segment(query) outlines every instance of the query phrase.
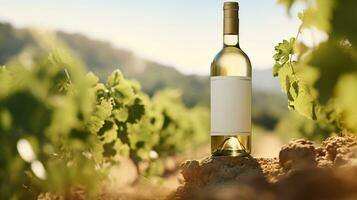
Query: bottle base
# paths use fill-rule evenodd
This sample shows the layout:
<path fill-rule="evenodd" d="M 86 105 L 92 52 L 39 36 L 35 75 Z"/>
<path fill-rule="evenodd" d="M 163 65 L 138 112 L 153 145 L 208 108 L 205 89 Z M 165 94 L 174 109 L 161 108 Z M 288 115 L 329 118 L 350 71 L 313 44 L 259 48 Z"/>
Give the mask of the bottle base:
<path fill-rule="evenodd" d="M 245 157 L 250 155 L 250 153 L 243 150 L 238 150 L 234 151 L 230 150 L 218 150 L 214 152 L 213 151 L 212 156 L 221 156 L 238 157 Z"/>
<path fill-rule="evenodd" d="M 249 135 L 242 135 L 239 134 L 235 135 L 227 135 L 215 136 L 211 136 L 211 151 L 213 156 L 222 156 L 241 157 L 250 155 L 251 143 L 251 136 Z"/>

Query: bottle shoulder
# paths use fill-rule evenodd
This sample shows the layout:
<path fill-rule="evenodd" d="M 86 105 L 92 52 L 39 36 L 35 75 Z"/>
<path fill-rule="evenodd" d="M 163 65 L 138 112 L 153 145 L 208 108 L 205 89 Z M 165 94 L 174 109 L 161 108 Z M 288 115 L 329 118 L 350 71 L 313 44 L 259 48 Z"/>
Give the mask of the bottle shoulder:
<path fill-rule="evenodd" d="M 224 48 L 218 52 L 218 53 L 214 58 L 213 62 L 218 63 L 226 61 L 224 60 L 229 60 L 233 59 L 235 60 L 244 61 L 248 64 L 250 65 L 250 60 L 248 56 L 244 51 L 239 48 L 233 47 L 226 47 Z"/>
<path fill-rule="evenodd" d="M 249 58 L 246 53 L 241 50 L 241 49 L 234 47 L 225 47 L 216 55 L 212 62 L 211 67 L 211 75 L 241 75 L 251 76 L 251 63 Z M 223 74 L 222 74 L 223 72 L 228 72 Z"/>

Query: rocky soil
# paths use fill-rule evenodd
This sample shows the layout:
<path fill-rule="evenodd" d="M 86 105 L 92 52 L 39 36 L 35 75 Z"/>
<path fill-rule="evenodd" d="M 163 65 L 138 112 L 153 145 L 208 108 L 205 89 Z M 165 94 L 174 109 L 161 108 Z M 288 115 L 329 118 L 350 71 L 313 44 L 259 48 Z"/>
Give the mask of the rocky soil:
<path fill-rule="evenodd" d="M 190 160 L 183 163 L 181 167 L 181 172 L 184 179 L 182 185 L 172 194 L 166 199 L 229 200 L 233 199 L 262 200 L 307 200 L 311 199 L 318 200 L 336 200 L 341 199 L 348 200 L 357 199 L 357 139 L 351 136 L 341 137 L 334 136 L 327 139 L 318 147 L 310 141 L 302 139 L 292 141 L 282 147 L 279 154 L 279 158 L 230 157 L 206 157 L 200 160 Z"/>

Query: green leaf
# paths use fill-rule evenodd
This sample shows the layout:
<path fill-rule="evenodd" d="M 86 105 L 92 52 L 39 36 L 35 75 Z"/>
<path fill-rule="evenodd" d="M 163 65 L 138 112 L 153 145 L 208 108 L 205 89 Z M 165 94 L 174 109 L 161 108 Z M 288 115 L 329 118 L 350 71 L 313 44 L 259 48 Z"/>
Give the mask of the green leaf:
<path fill-rule="evenodd" d="M 288 65 L 290 64 L 285 64 L 280 68 L 278 76 L 280 83 L 281 88 L 284 93 L 288 93 L 287 92 L 289 88 L 291 86 L 286 83 L 289 82 L 290 84 L 290 80 L 287 81 L 288 77 L 293 77 L 293 73 L 290 66 Z"/>
<path fill-rule="evenodd" d="M 12 122 L 12 118 L 10 112 L 6 109 L 1 109 L 0 107 L 0 132 L 1 130 L 3 131 L 7 131 L 11 128 Z"/>
<path fill-rule="evenodd" d="M 298 97 L 299 92 L 299 88 L 298 81 L 291 81 L 293 82 L 288 81 L 288 77 L 286 80 L 289 82 L 285 83 L 289 85 L 287 87 L 287 92 L 288 100 L 293 101 Z"/>
<path fill-rule="evenodd" d="M 290 83 L 290 78 L 291 77 L 287 76 L 285 78 L 285 90 L 289 101 L 293 101 L 294 100 L 292 96 L 291 97 L 289 90 L 290 92 L 291 81 Z"/>
<path fill-rule="evenodd" d="M 148 176 L 159 176 L 163 173 L 165 169 L 163 161 L 159 160 L 155 160 L 151 162 L 149 166 L 145 171 L 145 175 Z"/>
<path fill-rule="evenodd" d="M 302 22 L 304 19 L 304 12 L 298 12 L 297 16 Z"/>
<path fill-rule="evenodd" d="M 357 96 L 357 72 L 354 72 L 354 73 L 342 75 L 339 80 L 336 86 L 336 102 L 340 110 L 341 109 L 343 113 L 343 121 L 344 125 L 353 130 L 357 130 L 357 106 L 356 102 Z"/>
<path fill-rule="evenodd" d="M 10 95 L 13 83 L 13 80 L 11 76 L 11 72 L 4 66 L 0 66 L 0 98 L 4 97 L 8 95 Z"/>
<path fill-rule="evenodd" d="M 98 84 L 99 80 L 99 78 L 91 72 L 89 72 L 88 74 L 87 72 L 86 78 L 90 86 L 96 86 L 94 85 Z"/>
<path fill-rule="evenodd" d="M 332 96 L 333 98 L 334 87 L 337 83 L 338 79 L 343 75 L 357 70 L 357 64 L 356 59 L 352 54 L 348 47 L 343 46 L 339 43 L 335 41 L 320 43 L 319 47 L 312 53 L 311 59 L 308 64 L 320 70 L 320 76 L 314 85 L 314 87 L 318 90 L 319 96 L 319 102 L 325 105 Z"/>
<path fill-rule="evenodd" d="M 314 27 L 320 30 L 327 32 L 329 32 L 331 28 L 331 24 L 330 21 L 335 4 L 335 0 L 315 0 L 315 6 L 311 6 L 306 9 L 304 13 L 304 16 L 303 27 L 309 28 Z"/>
<path fill-rule="evenodd" d="M 272 74 L 273 72 L 273 76 L 275 77 L 279 75 L 279 72 L 280 68 L 284 65 L 281 65 L 277 63 L 275 65 L 274 63 Z"/>
<path fill-rule="evenodd" d="M 357 43 L 357 22 L 356 24 L 357 14 L 356 9 L 357 5 L 357 1 L 353 0 L 346 0 L 342 1 L 337 1 L 335 7 L 334 11 L 331 18 L 332 27 L 332 31 L 331 35 L 332 37 L 336 37 L 339 39 L 346 39 L 351 43 L 354 48 L 355 49 L 356 49 Z"/>
<path fill-rule="evenodd" d="M 121 156 L 129 157 L 130 153 L 130 149 L 128 145 L 126 144 L 121 143 L 120 140 L 116 140 L 116 142 L 114 146 L 114 149 L 115 147 L 117 153 L 114 158 L 117 162 L 119 160 Z"/>
<path fill-rule="evenodd" d="M 274 47 L 276 53 L 275 53 L 273 57 L 276 63 L 276 64 L 283 65 L 288 62 L 293 53 L 293 49 L 295 41 L 295 38 L 290 38 L 290 40 L 289 41 L 285 40 Z"/>
<path fill-rule="evenodd" d="M 142 117 L 145 113 L 145 107 L 141 102 L 139 98 L 136 98 L 133 105 L 127 106 L 129 115 L 127 121 L 129 123 L 137 123 Z"/>
<path fill-rule="evenodd" d="M 111 92 L 114 99 L 117 104 L 127 104 L 131 102 L 134 99 L 135 95 L 133 87 L 132 87 L 128 81 L 124 80 L 119 83 L 121 84 L 116 84 L 115 86 L 111 88 Z"/>
<path fill-rule="evenodd" d="M 310 119 L 316 119 L 315 106 L 313 95 L 311 95 L 310 90 L 308 86 L 303 84 L 304 83 L 300 83 L 299 86 L 299 90 L 297 98 L 293 101 L 294 109 L 301 114 Z"/>
<path fill-rule="evenodd" d="M 287 11 L 290 11 L 291 8 L 295 1 L 296 0 L 278 0 L 278 3 L 284 5 L 286 7 Z"/>
<path fill-rule="evenodd" d="M 294 81 L 294 83 L 293 81 L 289 90 L 289 92 L 292 98 L 295 99 L 298 97 L 299 92 L 299 88 L 298 81 Z"/>
<path fill-rule="evenodd" d="M 108 77 L 107 82 L 107 86 L 109 87 L 113 87 L 117 85 L 123 80 L 123 76 L 120 70 L 116 70 Z"/>
<path fill-rule="evenodd" d="M 117 152 L 114 147 L 116 141 L 111 141 L 113 142 L 105 143 L 103 146 L 103 156 L 106 157 L 114 157 L 117 153 Z"/>
<path fill-rule="evenodd" d="M 355 131 L 357 128 L 356 124 L 357 118 L 355 102 L 357 98 L 356 88 L 357 82 L 357 25 L 356 21 L 357 17 L 355 10 L 357 6 L 357 1 L 351 0 L 340 1 L 334 0 L 315 0 L 311 1 L 299 1 L 307 8 L 302 12 L 298 13 L 298 18 L 303 22 L 297 31 L 306 28 L 319 31 L 327 35 L 325 42 L 319 43 L 313 47 L 306 46 L 303 42 L 296 42 L 292 39 L 288 41 L 284 40 L 275 47 L 273 75 L 278 76 L 282 89 L 287 95 L 289 108 L 295 110 L 299 113 L 311 119 L 318 119 L 319 127 L 324 127 L 328 132 L 335 131 L 339 132 L 344 129 Z M 285 5 L 288 11 L 299 0 L 279 0 L 278 3 Z M 301 133 L 321 132 L 321 130 L 315 130 L 316 126 L 312 126 L 299 129 Z M 286 66 L 293 68 L 294 74 Z"/>
<path fill-rule="evenodd" d="M 100 105 L 96 105 L 95 109 L 88 121 L 87 124 L 87 126 L 90 132 L 93 133 L 97 133 L 104 124 L 106 122 L 104 122 L 111 114 L 113 108 L 111 102 L 108 100 L 101 100 L 99 104 Z"/>
<path fill-rule="evenodd" d="M 296 44 L 295 42 L 294 49 L 294 54 L 295 52 L 298 56 L 299 61 L 300 59 L 309 49 L 308 45 L 307 47 L 303 42 L 297 42 Z"/>
<path fill-rule="evenodd" d="M 116 120 L 123 122 L 127 121 L 129 115 L 128 108 L 126 107 L 121 107 L 123 108 L 118 108 L 113 111 L 113 114 Z"/>
<path fill-rule="evenodd" d="M 109 131 L 113 128 L 114 124 L 113 122 L 109 120 L 105 120 L 103 126 L 99 129 L 98 133 L 97 131 L 98 136 L 103 137 L 107 131 Z"/>

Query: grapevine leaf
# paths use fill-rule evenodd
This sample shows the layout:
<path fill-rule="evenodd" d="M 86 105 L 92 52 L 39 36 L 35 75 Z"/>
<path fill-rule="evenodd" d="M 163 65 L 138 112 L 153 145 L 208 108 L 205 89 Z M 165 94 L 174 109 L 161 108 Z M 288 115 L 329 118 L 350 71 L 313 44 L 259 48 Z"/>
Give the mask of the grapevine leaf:
<path fill-rule="evenodd" d="M 316 119 L 318 114 L 319 122 L 324 123 L 323 127 L 329 130 L 339 130 L 346 129 L 357 130 L 356 122 L 357 118 L 355 102 L 357 95 L 355 88 L 357 84 L 357 24 L 355 19 L 357 19 L 357 14 L 354 10 L 357 6 L 357 1 L 351 0 L 342 1 L 332 0 L 315 0 L 311 1 L 299 1 L 307 6 L 303 13 L 299 13 L 298 16 L 302 23 L 298 31 L 305 28 L 309 28 L 316 29 L 325 33 L 328 37 L 326 42 L 319 43 L 312 48 L 307 46 L 301 42 L 294 44 L 291 52 L 288 46 L 294 43 L 292 40 L 285 40 L 277 45 L 275 48 L 273 75 L 278 76 L 283 91 L 287 94 L 289 108 L 295 110 L 299 113 L 311 119 Z M 285 5 L 288 11 L 299 0 L 278 0 L 278 3 Z M 309 130 L 302 128 L 301 132 L 306 133 L 314 131 L 312 125 Z M 292 74 L 286 66 L 291 66 L 293 73 Z M 296 63 L 291 58 L 297 58 Z"/>
<path fill-rule="evenodd" d="M 114 126 L 114 123 L 110 121 L 106 121 L 105 126 L 104 125 L 98 134 L 101 137 L 99 137 L 102 142 L 107 143 L 117 139 L 117 126 Z"/>
<path fill-rule="evenodd" d="M 357 73 L 355 72 L 356 73 L 347 74 L 342 76 L 338 82 L 336 88 L 336 100 L 338 104 L 343 111 L 343 119 L 348 128 L 350 128 L 354 130 L 357 130 L 357 111 L 356 113 L 357 107 L 356 101 L 357 97 L 357 92 L 356 88 L 357 82 Z"/>
<path fill-rule="evenodd" d="M 336 3 L 336 5 L 333 13 L 331 18 L 332 28 L 332 36 L 341 38 L 345 38 L 349 40 L 354 48 L 356 48 L 357 44 L 357 22 L 356 24 L 357 14 L 356 9 L 357 5 L 357 1 L 353 0 L 344 0 L 346 1 Z"/>
<path fill-rule="evenodd" d="M 11 73 L 10 72 L 5 66 L 0 66 L 0 98 L 6 96 L 10 94 L 12 85 Z"/>
<path fill-rule="evenodd" d="M 286 7 L 287 11 L 291 11 L 290 10 L 292 6 L 295 1 L 296 0 L 278 0 L 278 3 L 284 5 Z"/>
<path fill-rule="evenodd" d="M 136 94 L 140 92 L 141 91 L 141 87 L 140 82 L 139 82 L 135 80 L 128 80 L 128 81 L 133 89 L 135 93 Z"/>
<path fill-rule="evenodd" d="M 78 123 L 76 114 L 77 110 L 75 102 L 71 101 L 73 102 L 61 103 L 55 103 L 52 105 L 56 108 L 52 115 L 51 124 L 47 129 L 51 132 L 63 133 L 64 134 L 70 132 L 71 129 L 75 128 L 76 124 Z"/>
<path fill-rule="evenodd" d="M 283 64 L 290 59 L 289 58 L 289 57 L 292 53 L 293 55 L 293 46 L 295 42 L 295 38 L 290 38 L 290 40 L 284 40 L 276 46 L 275 47 L 276 54 L 274 56 L 275 61 L 279 62 Z"/>
<path fill-rule="evenodd" d="M 114 158 L 115 160 L 119 160 L 120 156 L 122 156 L 129 157 L 130 149 L 128 145 L 127 144 L 123 144 L 123 143 L 119 141 L 121 140 L 116 140 L 114 147 L 115 148 L 117 153 Z"/>
<path fill-rule="evenodd" d="M 145 175 L 150 176 L 157 176 L 161 175 L 164 171 L 165 170 L 163 162 L 160 160 L 157 160 L 153 161 L 151 165 L 145 170 Z"/>
<path fill-rule="evenodd" d="M 299 42 L 295 44 L 294 47 L 294 54 L 295 52 L 298 56 L 298 60 L 299 59 L 308 51 L 309 47 L 307 46 L 302 42 Z"/>
<path fill-rule="evenodd" d="M 323 31 L 328 32 L 330 31 L 331 26 L 330 21 L 335 2 L 334 0 L 316 0 L 316 6 L 313 6 L 306 9 L 304 13 L 304 17 L 303 26 L 307 28 L 315 27 L 316 28 Z"/>
<path fill-rule="evenodd" d="M 310 119 L 316 119 L 315 107 L 315 103 L 313 97 L 310 92 L 308 86 L 303 84 L 304 83 L 300 83 L 299 86 L 299 90 L 297 98 L 293 101 L 294 107 L 295 110 L 306 117 Z"/>
<path fill-rule="evenodd" d="M 284 67 L 286 63 L 289 63 L 289 61 L 293 53 L 293 49 L 295 41 L 295 38 L 290 38 L 290 40 L 284 40 L 276 46 L 275 47 L 275 53 L 273 57 L 275 61 L 275 65 L 274 65 L 272 73 L 273 73 L 273 76 L 278 76 L 281 69 L 282 68 Z M 284 83 L 285 85 L 285 81 L 284 79 Z M 287 90 L 282 90 L 285 91 Z"/>
<path fill-rule="evenodd" d="M 115 120 L 117 127 L 118 125 L 118 134 L 120 138 L 121 136 L 121 138 L 124 143 L 128 143 L 127 138 L 123 138 L 125 135 L 126 137 L 128 133 L 127 130 L 127 124 L 125 122 L 121 122 L 116 120 L 116 122 Z"/>
<path fill-rule="evenodd" d="M 104 136 L 105 133 L 113 128 L 114 123 L 112 121 L 106 120 L 105 120 L 104 124 L 100 129 L 97 134 L 99 135 L 97 136 Z"/>
<path fill-rule="evenodd" d="M 93 90 L 96 91 L 97 98 L 98 100 L 103 99 L 109 99 L 110 94 L 109 93 L 109 92 L 104 84 L 100 83 L 99 83 L 93 87 Z"/>
<path fill-rule="evenodd" d="M 288 108 L 294 110 L 295 109 L 294 104 L 292 101 L 288 101 Z"/>
<path fill-rule="evenodd" d="M 279 71 L 283 65 L 278 64 L 280 63 L 275 63 L 273 67 L 273 75 L 274 77 L 278 76 L 279 72 Z"/>
<path fill-rule="evenodd" d="M 119 84 L 123 78 L 123 76 L 121 72 L 119 71 L 121 70 L 116 70 L 108 77 L 107 82 L 107 86 L 110 87 L 108 88 L 113 87 Z"/>
<path fill-rule="evenodd" d="M 121 103 L 128 104 L 133 98 L 135 94 L 133 89 L 129 83 L 130 82 L 124 81 L 122 81 L 122 82 L 114 87 L 113 86 L 112 93 L 112 94 L 116 102 L 119 103 L 119 102 Z"/>
<path fill-rule="evenodd" d="M 287 96 L 289 101 L 294 101 L 294 99 L 291 95 L 290 92 L 290 88 L 291 84 L 289 76 L 286 76 L 285 81 L 285 88 Z"/>
<path fill-rule="evenodd" d="M 124 107 L 122 108 L 118 108 L 113 111 L 113 114 L 116 120 L 124 122 L 127 120 L 129 115 L 128 108 Z"/>
<path fill-rule="evenodd" d="M 302 22 L 304 18 L 304 12 L 298 12 L 297 16 Z"/>
<path fill-rule="evenodd" d="M 137 123 L 137 121 L 139 121 L 145 113 L 145 108 L 143 104 L 141 102 L 139 98 L 136 98 L 133 105 L 129 106 L 128 107 L 128 111 L 129 115 L 127 121 L 129 123 Z"/>
<path fill-rule="evenodd" d="M 293 75 L 291 68 L 289 65 L 290 64 L 285 64 L 280 68 L 278 76 L 280 83 L 281 88 L 284 93 L 288 93 L 287 92 L 290 86 L 291 85 L 287 84 L 287 80 L 285 80 L 289 77 L 292 77 Z"/>
<path fill-rule="evenodd" d="M 317 120 L 318 106 L 318 105 L 315 101 L 311 104 L 313 105 L 312 112 L 312 118 L 313 120 Z"/>
<path fill-rule="evenodd" d="M 96 86 L 94 85 L 98 84 L 99 80 L 99 78 L 91 72 L 89 72 L 88 74 L 87 72 L 86 78 L 90 86 Z"/>
<path fill-rule="evenodd" d="M 97 133 L 104 124 L 105 123 L 104 120 L 108 118 L 111 114 L 113 108 L 111 102 L 107 100 L 101 100 L 99 104 L 100 105 L 96 105 L 95 110 L 92 114 L 87 123 L 87 126 L 90 132 L 93 133 Z"/>
<path fill-rule="evenodd" d="M 286 63 L 289 59 L 289 55 L 287 56 L 282 56 L 280 60 L 281 63 Z"/>
<path fill-rule="evenodd" d="M 12 122 L 12 117 L 10 113 L 7 109 L 0 109 L 0 131 L 4 131 L 4 132 L 9 130 L 11 128 Z"/>
<path fill-rule="evenodd" d="M 103 152 L 103 156 L 106 157 L 111 157 L 115 156 L 117 152 L 116 151 L 114 147 L 116 141 L 111 141 L 113 142 L 105 143 L 103 146 L 104 151 Z"/>
<path fill-rule="evenodd" d="M 316 82 L 314 86 L 318 90 L 319 94 L 319 100 L 321 104 L 326 104 L 329 99 L 333 96 L 334 91 L 334 87 L 337 83 L 338 79 L 343 75 L 355 71 L 357 66 L 357 63 L 353 56 L 347 47 L 342 46 L 341 44 L 333 41 L 329 41 L 320 44 L 318 48 L 313 52 L 312 57 L 309 64 L 316 68 L 320 70 L 320 76 Z"/>
<path fill-rule="evenodd" d="M 299 92 L 299 86 L 297 81 L 293 81 L 291 84 L 291 87 L 289 89 L 289 94 L 294 101 L 298 96 Z"/>

